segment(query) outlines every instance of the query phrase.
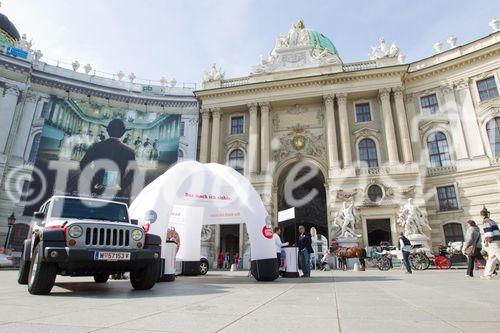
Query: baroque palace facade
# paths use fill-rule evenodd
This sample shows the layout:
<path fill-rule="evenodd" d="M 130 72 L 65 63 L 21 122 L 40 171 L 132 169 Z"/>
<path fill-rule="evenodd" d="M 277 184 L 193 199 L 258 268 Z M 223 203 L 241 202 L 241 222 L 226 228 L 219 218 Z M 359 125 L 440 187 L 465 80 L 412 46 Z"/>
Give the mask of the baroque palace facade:
<path fill-rule="evenodd" d="M 354 205 L 357 220 L 355 225 L 359 246 L 379 245 L 382 240 L 395 244 L 402 228 L 398 223 L 399 209 L 412 197 L 432 229 L 427 235 L 433 248 L 448 241 L 463 240 L 467 219 L 479 219 L 479 212 L 485 204 L 495 218 L 500 218 L 500 100 L 498 90 L 500 83 L 500 43 L 499 21 L 494 19 L 489 23 L 494 32 L 478 40 L 458 46 L 455 37 L 448 39 L 450 47 L 444 51 L 442 43 L 435 43 L 436 55 L 407 64 L 396 43 L 389 45 L 382 38 L 377 47 L 373 47 L 368 62 L 343 63 L 334 45 L 326 36 L 305 27 L 303 20 L 293 25 L 287 33 L 279 36 L 271 53 L 252 68 L 249 76 L 228 79 L 215 64 L 205 73 L 203 89 L 194 92 L 201 106 L 200 161 L 226 163 L 246 175 L 260 194 L 276 226 L 278 212 L 292 206 L 284 197 L 286 176 L 301 162 L 307 165 L 294 171 L 319 169 L 318 173 L 294 190 L 298 197 L 314 189 L 317 195 L 305 205 L 296 208 L 294 223 L 285 222 L 284 240 L 293 241 L 293 228 L 302 223 L 330 239 L 334 234 L 333 219 L 342 209 L 344 202 Z M 226 231 L 215 226 L 204 239 L 207 247 L 228 252 L 222 245 Z M 243 228 L 239 228 L 239 245 L 231 250 L 248 255 Z"/>
<path fill-rule="evenodd" d="M 133 72 L 126 76 L 122 71 L 114 75 L 95 71 L 89 64 L 83 66 L 76 61 L 71 64 L 57 62 L 52 65 L 46 62 L 41 51 L 32 48 L 32 44 L 25 35 L 21 36 L 16 28 L 5 15 L 0 14 L 0 177 L 1 181 L 0 200 L 0 247 L 4 246 L 7 233 L 11 234 L 9 245 L 27 229 L 18 227 L 23 224 L 29 224 L 30 216 L 24 212 L 26 203 L 21 197 L 29 191 L 29 181 L 32 175 L 37 178 L 37 157 L 42 141 L 47 138 L 49 152 L 60 160 L 78 162 L 90 144 L 107 137 L 106 126 L 111 119 L 118 118 L 124 122 L 129 134 L 120 140 L 135 150 L 139 166 L 152 173 L 165 171 L 159 168 L 161 158 L 168 159 L 169 163 L 184 159 L 196 159 L 198 132 L 198 105 L 193 93 L 196 84 L 181 84 L 173 79 L 169 81 L 162 79 L 157 82 L 136 79 Z M 13 230 L 7 227 L 8 217 L 12 214 L 17 218 Z M 176 149 L 169 156 L 163 157 L 161 152 Z M 172 116 L 175 121 L 166 121 Z M 170 141 L 173 147 L 167 147 Z"/>

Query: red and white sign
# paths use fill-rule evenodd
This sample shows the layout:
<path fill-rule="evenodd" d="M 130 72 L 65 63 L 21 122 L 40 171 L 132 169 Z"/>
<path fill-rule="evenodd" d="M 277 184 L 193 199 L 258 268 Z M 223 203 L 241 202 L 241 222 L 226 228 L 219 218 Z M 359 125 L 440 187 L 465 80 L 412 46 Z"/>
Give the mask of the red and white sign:
<path fill-rule="evenodd" d="M 262 230 L 262 232 L 265 238 L 272 239 L 273 237 L 273 232 L 272 227 L 268 226 L 264 226 Z"/>

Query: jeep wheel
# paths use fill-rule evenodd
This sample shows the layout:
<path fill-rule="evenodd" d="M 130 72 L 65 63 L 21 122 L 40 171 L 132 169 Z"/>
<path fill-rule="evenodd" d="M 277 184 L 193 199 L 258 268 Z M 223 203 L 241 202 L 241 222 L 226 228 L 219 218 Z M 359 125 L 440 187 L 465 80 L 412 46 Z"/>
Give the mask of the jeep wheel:
<path fill-rule="evenodd" d="M 18 272 L 18 284 L 25 285 L 29 284 L 28 283 L 29 274 L 30 266 L 30 262 L 21 260 Z"/>
<path fill-rule="evenodd" d="M 55 264 L 44 262 L 42 260 L 42 256 L 41 252 L 42 250 L 40 242 L 35 248 L 33 254 L 32 260 L 30 266 L 28 281 L 28 290 L 31 294 L 40 295 L 45 294 L 49 294 L 54 285 L 57 273 L 57 267 Z"/>
<path fill-rule="evenodd" d="M 160 262 L 156 261 L 139 270 L 133 271 L 130 272 L 130 280 L 132 285 L 134 289 L 139 290 L 147 290 L 152 288 L 155 284 L 159 277 L 159 263 Z"/>
<path fill-rule="evenodd" d="M 94 275 L 94 281 L 97 283 L 105 283 L 107 282 L 109 278 L 109 274 L 96 274 L 98 275 Z"/>

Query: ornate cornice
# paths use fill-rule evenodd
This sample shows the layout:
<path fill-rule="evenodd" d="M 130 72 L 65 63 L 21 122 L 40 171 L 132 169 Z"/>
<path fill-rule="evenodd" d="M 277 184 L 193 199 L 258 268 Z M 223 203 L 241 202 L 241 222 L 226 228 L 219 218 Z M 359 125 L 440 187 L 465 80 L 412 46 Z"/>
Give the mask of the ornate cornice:
<path fill-rule="evenodd" d="M 198 103 L 193 97 L 177 95 L 161 96 L 153 96 L 149 97 L 143 96 L 139 96 L 138 93 L 122 91 L 124 92 L 113 92 L 113 88 L 101 86 L 93 85 L 84 86 L 79 84 L 87 84 L 84 82 L 80 82 L 70 83 L 44 77 L 40 77 L 33 75 L 31 79 L 32 84 L 36 84 L 61 90 L 62 91 L 78 94 L 117 101 L 132 104 L 146 104 L 150 106 L 169 107 L 180 108 L 197 107 Z"/>
<path fill-rule="evenodd" d="M 344 83 L 349 83 L 367 80 L 372 80 L 378 78 L 401 77 L 406 73 L 406 69 L 402 70 L 400 69 L 396 70 L 386 69 L 387 71 L 383 72 L 379 69 L 372 69 L 361 72 L 337 73 L 307 78 L 294 78 L 276 81 L 253 83 L 229 87 L 206 90 L 200 90 L 194 93 L 198 96 L 196 97 L 207 98 L 234 96 L 245 94 L 253 94 L 277 91 L 281 91 L 287 89 L 311 87 L 317 87 L 323 89 L 329 85 L 336 85 Z"/>
<path fill-rule="evenodd" d="M 492 47 L 494 47 L 499 43 L 497 43 L 483 49 L 473 52 L 464 56 L 453 59 L 452 60 L 416 70 L 409 73 L 409 76 L 405 80 L 405 82 L 412 82 L 421 80 L 429 78 L 449 72 L 458 69 L 463 69 L 463 65 L 464 66 L 476 63 L 480 61 L 485 60 L 494 56 L 500 53 L 500 48 L 494 48 L 482 54 L 475 54 L 476 52 L 480 52 Z"/>

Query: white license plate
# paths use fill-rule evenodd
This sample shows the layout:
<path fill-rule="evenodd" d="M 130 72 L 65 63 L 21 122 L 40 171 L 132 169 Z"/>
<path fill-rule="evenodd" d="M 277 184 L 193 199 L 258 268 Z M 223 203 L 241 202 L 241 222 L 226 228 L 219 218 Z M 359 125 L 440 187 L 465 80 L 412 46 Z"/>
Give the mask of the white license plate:
<path fill-rule="evenodd" d="M 130 261 L 130 252 L 113 252 L 99 251 L 95 251 L 94 256 L 94 260 L 101 261 Z"/>

